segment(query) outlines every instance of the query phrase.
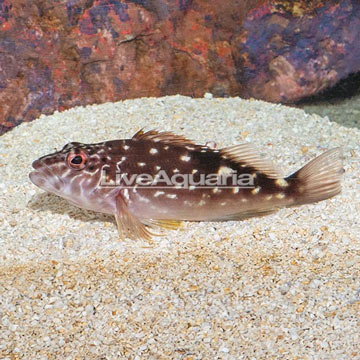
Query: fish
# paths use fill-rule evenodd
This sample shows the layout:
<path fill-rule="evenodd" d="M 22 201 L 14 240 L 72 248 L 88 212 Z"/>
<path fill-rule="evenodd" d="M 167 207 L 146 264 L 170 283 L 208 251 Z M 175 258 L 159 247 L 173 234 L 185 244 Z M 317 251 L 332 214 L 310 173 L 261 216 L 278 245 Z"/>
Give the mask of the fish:
<path fill-rule="evenodd" d="M 289 176 L 283 177 L 278 168 L 269 160 L 263 157 L 252 143 L 243 143 L 219 149 L 213 141 L 200 145 L 182 136 L 169 131 L 145 130 L 141 129 L 128 139 L 114 140 L 91 144 L 72 142 L 65 145 L 61 150 L 39 158 L 32 163 L 33 170 L 29 175 L 31 182 L 42 189 L 65 199 L 72 204 L 81 208 L 114 215 L 116 220 L 120 239 L 128 238 L 135 239 L 141 238 L 151 239 L 156 228 L 177 229 L 183 221 L 240 221 L 251 217 L 268 215 L 282 208 L 309 204 L 328 199 L 341 193 L 341 180 L 343 172 L 341 148 L 334 148 L 323 153 Z"/>

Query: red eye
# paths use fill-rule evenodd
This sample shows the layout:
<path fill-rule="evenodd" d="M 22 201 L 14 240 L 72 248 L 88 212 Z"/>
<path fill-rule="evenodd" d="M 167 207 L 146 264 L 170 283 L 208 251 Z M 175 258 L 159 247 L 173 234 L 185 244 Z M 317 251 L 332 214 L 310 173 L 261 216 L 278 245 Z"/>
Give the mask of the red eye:
<path fill-rule="evenodd" d="M 70 153 L 67 158 L 67 163 L 69 167 L 76 170 L 80 170 L 85 168 L 88 158 L 87 154 L 85 152 L 81 152 L 77 154 L 75 153 Z"/>

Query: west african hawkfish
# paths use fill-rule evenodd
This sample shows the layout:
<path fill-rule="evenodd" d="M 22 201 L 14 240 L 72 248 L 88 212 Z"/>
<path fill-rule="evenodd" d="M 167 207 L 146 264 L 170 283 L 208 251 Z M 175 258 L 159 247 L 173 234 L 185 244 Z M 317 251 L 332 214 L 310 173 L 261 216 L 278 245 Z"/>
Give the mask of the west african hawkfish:
<path fill-rule="evenodd" d="M 158 226 L 166 228 L 176 228 L 182 220 L 197 221 L 212 221 L 241 220 L 251 217 L 269 214 L 281 208 L 317 202 L 335 196 L 341 192 L 342 158 L 341 150 L 337 148 L 327 151 L 288 177 L 283 177 L 272 163 L 261 156 L 252 145 L 248 143 L 217 149 L 215 144 L 198 145 L 184 137 L 169 132 L 145 131 L 140 130 L 130 139 L 107 141 L 95 144 L 69 143 L 60 151 L 42 157 L 32 163 L 34 170 L 29 175 L 32 182 L 42 189 L 66 199 L 71 203 L 82 208 L 115 215 L 120 237 L 141 238 L 149 238 L 153 235 L 151 227 Z"/>

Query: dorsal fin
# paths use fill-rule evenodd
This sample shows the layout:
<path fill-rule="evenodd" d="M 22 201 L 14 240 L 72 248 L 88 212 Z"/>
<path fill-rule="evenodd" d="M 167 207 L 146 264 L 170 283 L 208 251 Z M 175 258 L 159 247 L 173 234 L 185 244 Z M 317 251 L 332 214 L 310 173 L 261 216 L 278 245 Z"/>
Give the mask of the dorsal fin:
<path fill-rule="evenodd" d="M 271 161 L 262 157 L 258 151 L 255 146 L 249 143 L 244 143 L 242 144 L 228 147 L 220 150 L 221 155 L 226 158 L 236 162 L 241 165 L 250 166 L 261 172 L 270 178 L 278 179 L 282 177 L 281 173 Z"/>
<path fill-rule="evenodd" d="M 142 129 L 133 135 L 132 139 L 135 140 L 150 140 L 156 142 L 160 142 L 172 145 L 183 145 L 194 146 L 195 144 L 194 142 L 182 136 L 177 135 L 169 131 L 161 132 L 159 132 L 155 130 L 151 130 L 146 132 Z"/>

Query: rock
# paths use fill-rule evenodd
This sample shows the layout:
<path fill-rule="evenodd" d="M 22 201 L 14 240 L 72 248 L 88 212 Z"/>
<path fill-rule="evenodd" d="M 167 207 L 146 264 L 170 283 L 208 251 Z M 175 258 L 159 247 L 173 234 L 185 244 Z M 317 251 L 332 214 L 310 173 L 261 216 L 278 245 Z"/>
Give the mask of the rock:
<path fill-rule="evenodd" d="M 345 78 L 350 74 L 360 70 L 360 1 L 316 1 L 278 1 L 251 11 L 248 15 L 244 23 L 242 32 L 234 37 L 232 44 L 234 50 L 239 83 L 244 85 L 243 95 L 274 102 L 290 103 L 318 93 L 325 89 L 334 85 L 340 80 Z"/>
<path fill-rule="evenodd" d="M 109 0 L 61 0 L 57 2 L 0 0 L 0 134 L 24 121 L 30 121 L 42 114 L 48 114 L 75 106 L 113 101 L 130 98 L 179 94 L 202 98 L 206 92 L 218 96 L 234 96 L 253 97 L 276 102 L 292 102 L 320 91 L 360 69 L 360 3 L 355 0 L 345 0 L 340 3 L 334 0 L 268 1 L 263 0 L 235 2 L 192 0 L 131 0 L 127 1 Z"/>

